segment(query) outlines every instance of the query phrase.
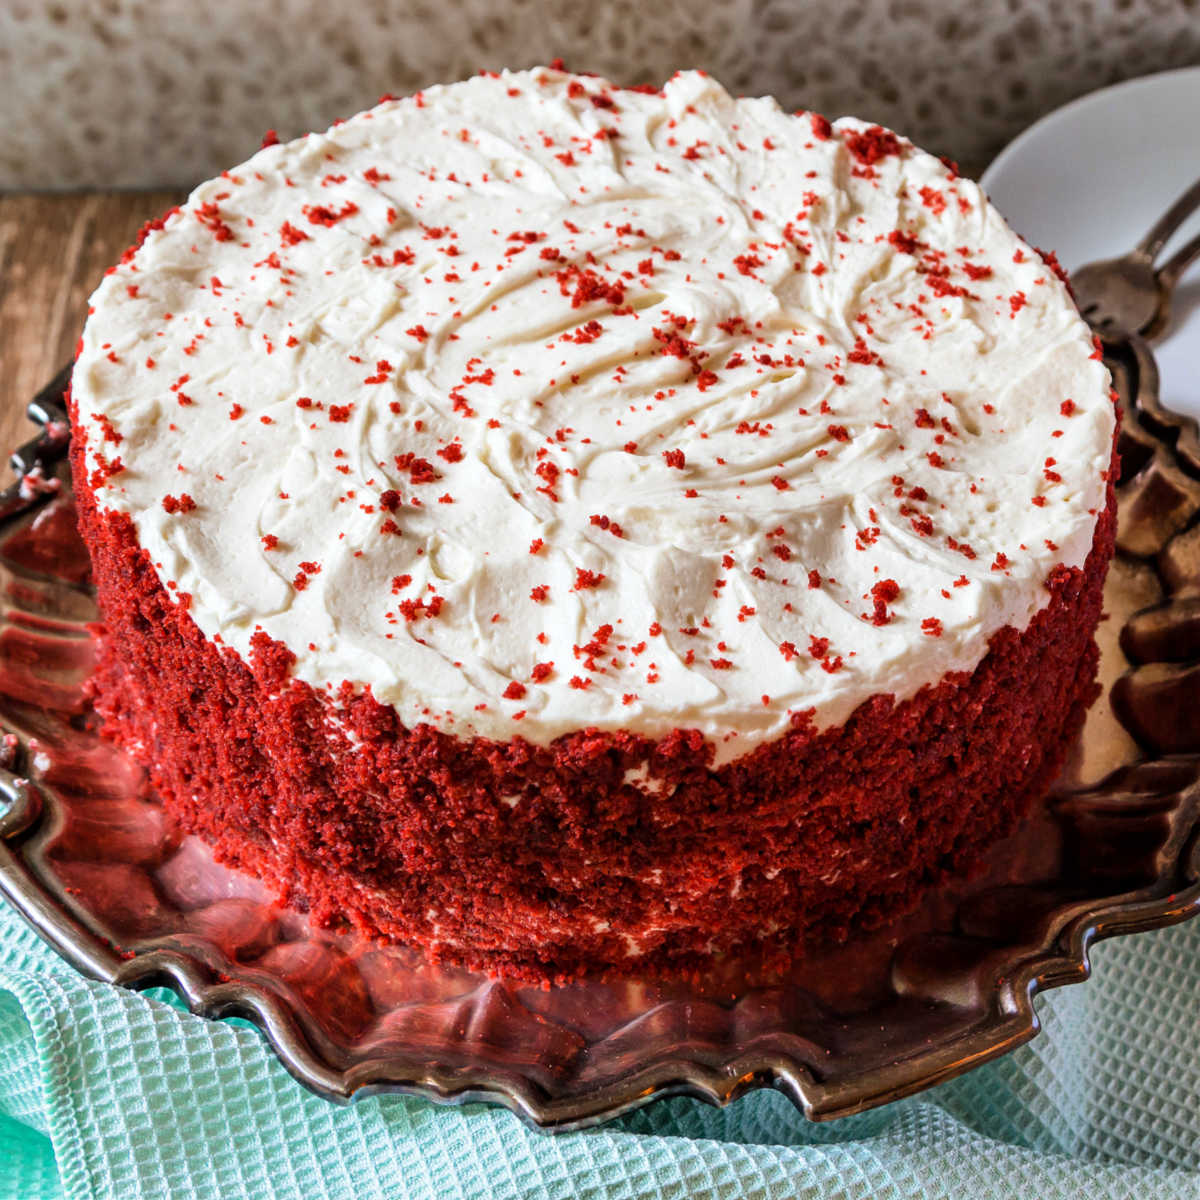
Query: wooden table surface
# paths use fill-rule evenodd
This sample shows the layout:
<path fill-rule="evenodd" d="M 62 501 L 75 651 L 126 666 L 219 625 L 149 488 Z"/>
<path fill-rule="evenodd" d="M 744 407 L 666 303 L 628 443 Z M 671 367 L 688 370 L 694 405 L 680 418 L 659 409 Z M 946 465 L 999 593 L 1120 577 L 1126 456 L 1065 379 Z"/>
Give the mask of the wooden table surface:
<path fill-rule="evenodd" d="M 88 298 L 106 270 L 132 241 L 141 225 L 183 199 L 183 191 L 0 195 L 0 451 L 5 463 L 0 484 L 8 482 L 7 452 L 31 436 L 34 430 L 23 414 L 29 398 L 71 358 L 85 317 Z"/>

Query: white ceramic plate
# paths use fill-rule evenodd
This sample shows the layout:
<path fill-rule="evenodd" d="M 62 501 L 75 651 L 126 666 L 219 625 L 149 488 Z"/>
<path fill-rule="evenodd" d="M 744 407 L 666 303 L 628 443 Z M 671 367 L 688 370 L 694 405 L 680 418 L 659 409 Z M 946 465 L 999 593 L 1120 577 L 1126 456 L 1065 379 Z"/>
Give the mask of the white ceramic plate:
<path fill-rule="evenodd" d="M 1200 175 L 1200 68 L 1187 68 L 1130 81 L 1085 96 L 1048 115 L 1014 140 L 994 161 L 981 178 L 985 189 L 1016 231 L 1033 244 L 1056 252 L 1069 272 L 1091 260 L 1117 255 L 1132 247 L 1175 198 Z M 1182 281 L 1176 295 L 1171 326 L 1154 347 L 1162 378 L 1161 397 L 1168 407 L 1200 417 L 1200 263 L 1196 263 Z M 1200 214 L 1194 214 L 1174 237 L 1166 252 L 1200 229 Z"/>

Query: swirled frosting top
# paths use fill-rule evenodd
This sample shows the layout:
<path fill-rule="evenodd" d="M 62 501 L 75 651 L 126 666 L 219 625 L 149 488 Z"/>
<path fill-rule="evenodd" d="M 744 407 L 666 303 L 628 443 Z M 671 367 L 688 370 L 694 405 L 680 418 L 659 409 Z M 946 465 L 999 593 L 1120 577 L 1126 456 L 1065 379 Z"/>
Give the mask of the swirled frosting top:
<path fill-rule="evenodd" d="M 813 708 L 818 726 L 840 721 L 876 692 L 903 698 L 948 672 L 974 669 L 1000 626 L 1024 627 L 1049 598 L 1044 583 L 1057 564 L 1082 564 L 1102 505 L 1114 423 L 1105 369 L 1055 272 L 1010 230 L 976 185 L 883 128 L 782 111 L 771 99 L 735 99 L 702 73 L 679 73 L 660 90 L 621 90 L 600 79 L 542 69 L 481 77 L 382 104 L 322 134 L 265 148 L 242 166 L 204 184 L 107 277 L 94 296 L 73 386 L 99 504 L 129 514 L 163 581 L 189 601 L 198 626 L 248 656 L 257 629 L 295 651 L 294 673 L 315 686 L 366 685 L 411 726 L 425 721 L 458 734 L 546 741 L 584 726 L 661 736 L 677 727 L 701 729 L 724 761 L 783 731 L 792 713 Z"/>

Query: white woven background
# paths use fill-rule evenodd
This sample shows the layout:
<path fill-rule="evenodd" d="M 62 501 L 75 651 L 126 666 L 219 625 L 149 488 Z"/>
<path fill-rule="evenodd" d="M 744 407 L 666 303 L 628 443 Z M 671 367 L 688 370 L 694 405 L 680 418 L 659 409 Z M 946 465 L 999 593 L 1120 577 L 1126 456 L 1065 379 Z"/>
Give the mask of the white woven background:
<path fill-rule="evenodd" d="M 0 0 L 0 189 L 191 184 L 249 155 L 269 126 L 286 138 L 365 108 L 385 91 L 401 94 L 486 67 L 525 66 L 563 56 L 572 69 L 597 71 L 623 82 L 659 82 L 676 67 L 704 66 L 737 93 L 773 93 L 786 105 L 873 118 L 976 171 L 1025 124 L 1069 99 L 1122 78 L 1200 62 L 1200 3 L 1188 0 L 611 0 L 151 0 Z"/>

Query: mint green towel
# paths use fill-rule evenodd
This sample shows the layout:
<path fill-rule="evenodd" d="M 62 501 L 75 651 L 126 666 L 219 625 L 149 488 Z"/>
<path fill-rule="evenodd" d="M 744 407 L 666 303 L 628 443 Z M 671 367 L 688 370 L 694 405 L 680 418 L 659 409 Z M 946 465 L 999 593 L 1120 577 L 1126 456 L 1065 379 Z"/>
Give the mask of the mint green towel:
<path fill-rule="evenodd" d="M 508 1113 L 478 1105 L 452 1110 L 404 1097 L 371 1098 L 342 1109 L 313 1096 L 291 1080 L 255 1031 L 239 1022 L 207 1023 L 165 1002 L 85 980 L 49 950 L 0 901 L 0 1198 L 54 1197 L 289 1198 L 463 1197 L 766 1198 L 1002 1197 L 1029 1200 L 1200 1197 L 1200 923 L 1100 945 L 1093 982 L 1052 993 L 1039 1003 L 1046 1029 L 1030 1046 L 936 1090 L 867 1114 L 824 1125 L 810 1125 L 778 1094 L 761 1091 L 722 1111 L 685 1099 L 669 1099 L 595 1131 L 551 1137 L 528 1130 Z"/>

